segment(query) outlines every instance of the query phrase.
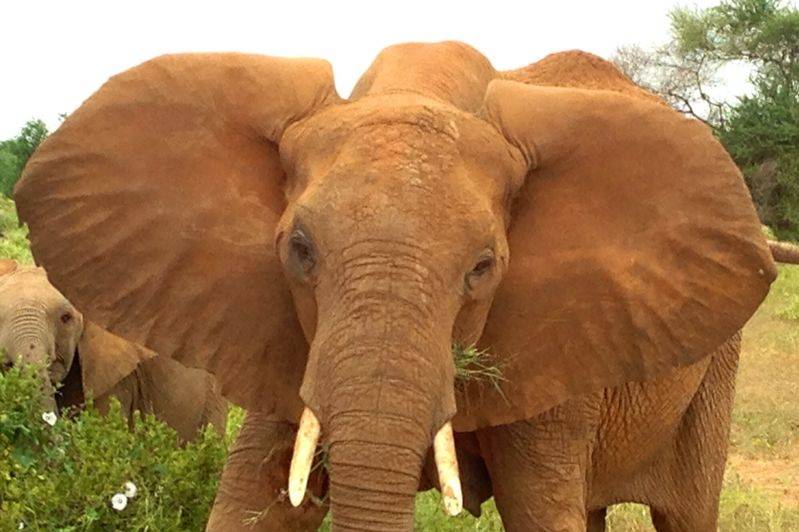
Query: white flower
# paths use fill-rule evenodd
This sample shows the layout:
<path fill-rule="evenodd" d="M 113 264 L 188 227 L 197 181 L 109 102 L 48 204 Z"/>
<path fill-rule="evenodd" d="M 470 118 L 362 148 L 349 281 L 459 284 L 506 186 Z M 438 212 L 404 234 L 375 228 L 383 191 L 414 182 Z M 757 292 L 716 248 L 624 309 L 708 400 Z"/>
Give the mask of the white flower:
<path fill-rule="evenodd" d="M 57 415 L 53 412 L 45 412 L 42 414 L 42 418 L 49 426 L 54 426 L 57 420 Z"/>
<path fill-rule="evenodd" d="M 131 499 L 135 497 L 137 493 L 137 487 L 133 482 L 129 481 L 124 484 L 124 494 L 127 498 Z"/>
<path fill-rule="evenodd" d="M 127 495 L 120 493 L 116 493 L 111 499 L 111 504 L 112 508 L 118 511 L 122 511 L 126 508 L 128 501 Z"/>

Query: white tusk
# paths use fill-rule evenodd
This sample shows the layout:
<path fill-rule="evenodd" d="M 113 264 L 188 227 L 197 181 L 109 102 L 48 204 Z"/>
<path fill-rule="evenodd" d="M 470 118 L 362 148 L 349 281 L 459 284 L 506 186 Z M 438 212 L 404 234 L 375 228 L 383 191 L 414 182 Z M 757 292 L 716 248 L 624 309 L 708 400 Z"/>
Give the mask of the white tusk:
<path fill-rule="evenodd" d="M 289 474 L 288 489 L 290 502 L 295 507 L 299 506 L 304 498 L 307 484 L 320 433 L 320 423 L 312 411 L 306 407 L 302 413 L 296 438 Z"/>
<path fill-rule="evenodd" d="M 434 455 L 439 477 L 440 486 L 446 512 L 451 516 L 459 515 L 463 506 L 463 500 L 454 441 L 453 431 L 451 423 L 447 421 L 438 432 L 434 439 Z"/>

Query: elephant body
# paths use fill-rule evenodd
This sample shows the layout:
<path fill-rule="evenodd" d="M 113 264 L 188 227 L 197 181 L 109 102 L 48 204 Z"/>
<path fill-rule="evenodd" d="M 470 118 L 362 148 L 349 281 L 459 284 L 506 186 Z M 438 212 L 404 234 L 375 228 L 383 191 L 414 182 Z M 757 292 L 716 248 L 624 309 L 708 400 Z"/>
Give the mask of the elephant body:
<path fill-rule="evenodd" d="M 713 530 L 726 446 L 739 332 L 768 292 L 777 271 L 741 173 L 707 127 L 678 113 L 631 82 L 613 64 L 581 51 L 558 53 L 515 71 L 498 72 L 482 54 L 461 42 L 397 44 L 381 52 L 346 100 L 336 94 L 329 63 L 241 54 L 190 54 L 159 57 L 112 78 L 67 119 L 30 160 L 15 192 L 20 218 L 29 224 L 33 252 L 57 285 L 95 322 L 121 337 L 216 375 L 224 395 L 250 412 L 228 461 L 208 528 L 217 531 L 314 527 L 330 503 L 333 530 L 411 530 L 415 495 L 420 486 L 438 485 L 450 516 L 492 495 L 509 530 L 577 530 L 600 527 L 605 506 L 625 499 L 650 503 L 661 530 Z M 482 349 L 504 378 L 495 383 L 459 380 L 452 344 Z"/>
<path fill-rule="evenodd" d="M 227 412 L 227 403 L 220 392 L 213 376 L 204 370 L 186 367 L 175 361 L 113 335 L 82 316 L 49 282 L 44 269 L 21 266 L 12 261 L 0 261 L 0 338 L 9 363 L 26 362 L 43 367 L 44 408 L 49 410 L 81 408 L 90 394 L 96 407 L 104 414 L 108 411 L 112 397 L 119 400 L 124 415 L 130 419 L 134 411 L 154 415 L 175 429 L 184 442 L 193 439 L 204 426 L 210 423 L 220 434 L 224 434 Z"/>
<path fill-rule="evenodd" d="M 493 495 L 507 530 L 587 530 L 597 532 L 604 530 L 606 507 L 625 501 L 650 505 L 657 531 L 715 530 L 715 519 L 725 463 L 741 334 L 737 334 L 710 356 L 691 366 L 676 369 L 657 379 L 641 383 L 631 383 L 571 399 L 537 417 L 505 425 L 455 435 L 466 509 L 479 517 L 481 504 Z M 296 434 L 296 426 L 268 416 L 249 413 L 227 463 L 208 528 L 212 530 L 264 532 L 288 530 L 316 531 L 327 511 L 327 473 L 319 470 L 311 483 L 314 501 L 299 508 L 289 507 L 285 495 L 290 453 Z M 438 487 L 432 456 L 428 456 L 419 489 Z M 257 514 L 264 511 L 261 517 L 245 522 L 242 516 Z"/>
<path fill-rule="evenodd" d="M 88 393 L 92 393 L 94 406 L 102 413 L 107 414 L 112 398 L 119 401 L 123 415 L 130 420 L 134 412 L 153 415 L 174 429 L 183 441 L 193 440 L 205 426 L 210 424 L 220 435 L 224 435 L 227 421 L 228 403 L 222 396 L 214 377 L 204 370 L 186 367 L 171 359 L 157 355 L 142 361 L 128 374 L 119 380 L 108 391 L 96 396 L 90 387 L 85 386 L 80 376 L 81 355 L 77 353 L 73 368 L 63 383 L 56 401 L 59 409 L 81 407 Z"/>

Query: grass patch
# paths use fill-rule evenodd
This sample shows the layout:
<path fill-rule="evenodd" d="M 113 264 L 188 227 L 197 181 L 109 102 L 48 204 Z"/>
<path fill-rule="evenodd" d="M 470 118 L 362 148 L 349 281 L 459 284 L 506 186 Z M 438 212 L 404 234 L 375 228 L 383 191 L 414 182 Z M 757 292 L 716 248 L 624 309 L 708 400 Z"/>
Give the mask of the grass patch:
<path fill-rule="evenodd" d="M 785 309 L 797 304 L 796 300 L 799 296 L 799 266 L 781 266 L 778 278 L 765 302 L 744 329 L 742 356 L 738 373 L 732 431 L 732 451 L 749 457 L 767 460 L 799 454 L 796 450 L 799 446 L 799 343 L 799 321 L 786 317 Z"/>
<path fill-rule="evenodd" d="M 780 282 L 774 285 L 771 294 L 776 316 L 784 319 L 795 320 L 799 320 L 799 267 L 795 266 L 782 266 L 780 269 Z"/>
<path fill-rule="evenodd" d="M 473 345 L 464 347 L 454 343 L 452 348 L 455 368 L 455 377 L 456 381 L 463 383 L 478 381 L 487 382 L 502 394 L 500 384 L 504 380 L 501 364 L 486 350 L 481 350 Z"/>

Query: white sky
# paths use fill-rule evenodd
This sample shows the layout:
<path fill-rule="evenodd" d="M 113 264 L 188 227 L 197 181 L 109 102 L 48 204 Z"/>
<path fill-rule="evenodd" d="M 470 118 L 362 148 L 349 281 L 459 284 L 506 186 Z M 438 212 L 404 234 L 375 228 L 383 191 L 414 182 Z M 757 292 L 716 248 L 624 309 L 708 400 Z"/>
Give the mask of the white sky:
<path fill-rule="evenodd" d="M 326 58 L 333 64 L 338 92 L 345 97 L 379 50 L 387 45 L 407 41 L 463 40 L 479 49 L 500 69 L 516 68 L 532 62 L 551 52 L 579 48 L 608 58 L 620 44 L 654 45 L 668 38 L 668 11 L 676 5 L 709 7 L 719 0 L 569 0 L 469 1 L 404 0 L 391 2 L 340 0 L 314 2 L 310 0 L 189 2 L 140 0 L 131 2 L 72 0 L 27 0 L 3 3 L 0 18 L 0 139 L 14 136 L 29 118 L 43 118 L 51 130 L 58 126 L 58 113 L 71 112 L 111 75 L 162 53 L 197 51 L 240 51 L 282 56 L 309 56 Z M 721 90 L 729 96 L 745 91 L 744 73 L 733 73 Z"/>

